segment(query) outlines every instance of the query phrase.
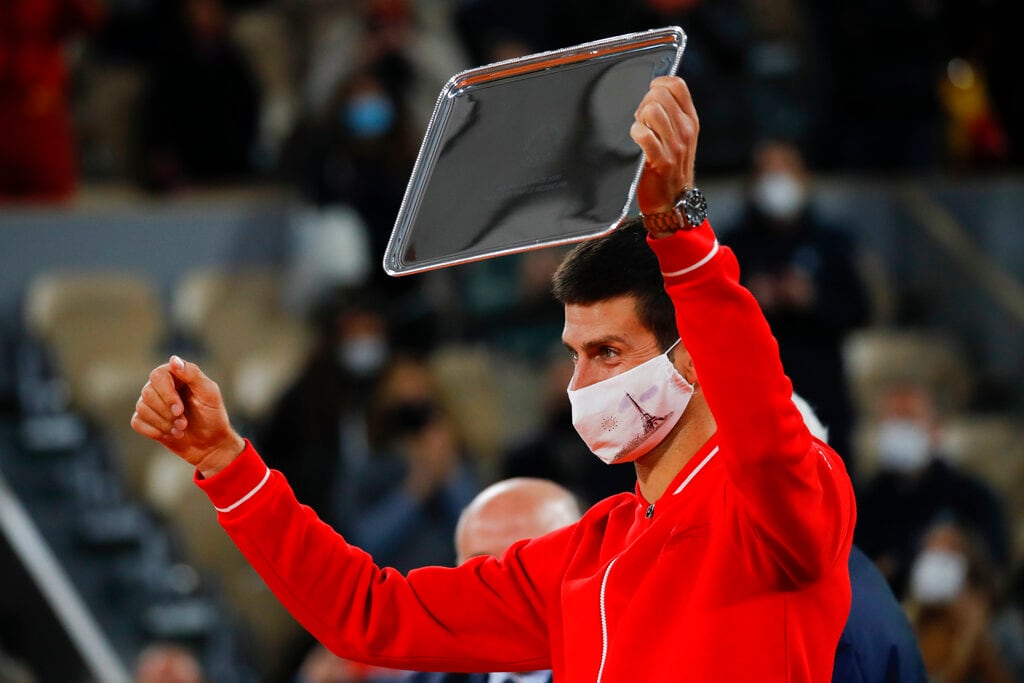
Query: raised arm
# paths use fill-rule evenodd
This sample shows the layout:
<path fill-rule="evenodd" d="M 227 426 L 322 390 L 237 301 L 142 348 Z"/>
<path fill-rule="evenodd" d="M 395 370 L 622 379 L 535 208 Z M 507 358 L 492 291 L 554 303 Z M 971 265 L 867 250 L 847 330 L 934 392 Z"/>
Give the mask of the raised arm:
<path fill-rule="evenodd" d="M 667 290 L 676 309 L 677 325 L 683 344 L 689 352 L 718 429 L 717 437 L 736 495 L 739 540 L 754 551 L 755 559 L 780 570 L 791 582 L 811 581 L 838 561 L 845 562 L 856 516 L 852 487 L 840 458 L 826 444 L 813 440 L 791 398 L 792 387 L 782 368 L 776 343 L 754 297 L 739 284 L 739 267 L 730 249 L 719 245 L 709 223 L 691 229 L 653 235 L 648 241 L 658 257 Z M 686 83 L 675 77 L 656 78 L 638 110 L 631 134 L 645 152 L 645 167 L 638 189 L 638 203 L 643 214 L 668 212 L 685 189 L 693 186 L 699 121 Z"/>

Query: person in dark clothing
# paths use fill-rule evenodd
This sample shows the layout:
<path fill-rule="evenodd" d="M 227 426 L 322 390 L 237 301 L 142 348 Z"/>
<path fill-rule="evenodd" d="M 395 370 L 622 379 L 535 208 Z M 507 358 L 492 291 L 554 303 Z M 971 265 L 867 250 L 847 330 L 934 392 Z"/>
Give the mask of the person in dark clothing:
<path fill-rule="evenodd" d="M 722 238 L 735 252 L 741 268 L 741 282 L 755 295 L 779 344 L 781 357 L 795 388 L 812 406 L 830 431 L 830 442 L 845 459 L 848 469 L 856 476 L 849 439 L 853 416 L 841 350 L 842 340 L 851 331 L 869 321 L 869 308 L 866 288 L 858 272 L 852 241 L 846 232 L 821 220 L 810 202 L 810 176 L 798 149 L 780 140 L 762 143 L 755 153 L 747 206 L 741 218 Z"/>
<path fill-rule="evenodd" d="M 1017 617 L 1001 597 L 1002 590 L 985 550 L 974 533 L 955 522 L 942 519 L 925 531 L 911 567 L 909 586 L 904 608 L 917 637 L 930 681 L 958 682 L 1010 683 L 1022 680 L 1014 675 L 1024 664 L 1024 638 Z"/>
<path fill-rule="evenodd" d="M 177 4 L 181 10 L 162 39 L 167 47 L 154 51 L 146 89 L 142 97 L 139 161 L 142 182 L 155 192 L 171 190 L 190 184 L 240 180 L 254 173 L 253 150 L 257 135 L 261 93 L 255 74 L 239 48 L 230 39 L 227 11 L 219 0 L 183 0 Z"/>
<path fill-rule="evenodd" d="M 1002 502 L 994 490 L 983 481 L 961 470 L 942 456 L 938 449 L 940 422 L 932 393 L 922 385 L 908 383 L 894 386 L 880 400 L 877 431 L 878 472 L 860 490 L 858 496 L 859 515 L 854 540 L 878 565 L 898 596 L 904 597 L 914 550 L 919 546 L 925 532 L 937 521 L 954 521 L 982 538 L 987 553 L 997 570 L 1005 569 L 1009 561 L 1009 542 Z"/>
<path fill-rule="evenodd" d="M 927 678 L 922 657 L 913 629 L 882 574 L 862 550 L 855 545 L 851 549 L 849 560 L 852 598 L 850 615 L 837 647 L 832 683 L 926 683 Z"/>
<path fill-rule="evenodd" d="M 368 455 L 366 405 L 391 353 L 388 317 L 379 299 L 362 288 L 333 296 L 312 314 L 319 332 L 319 340 L 297 378 L 285 391 L 259 429 L 254 441 L 260 444 L 268 460 L 289 477 L 299 499 L 314 509 L 340 532 L 347 534 L 354 504 L 351 490 L 356 472 Z"/>
<path fill-rule="evenodd" d="M 353 208 L 364 222 L 373 263 L 381 263 L 418 152 L 419 134 L 410 113 L 406 93 L 411 78 L 412 64 L 402 54 L 392 54 L 359 66 L 338 84 L 324 115 L 308 115 L 299 124 L 286 145 L 279 169 L 282 178 L 297 187 L 306 201 L 319 207 L 346 206 Z M 390 298 L 396 306 L 414 310 L 424 308 L 421 283 L 411 278 L 393 278 L 377 267 L 369 272 L 369 283 Z M 426 320 L 423 325 L 428 328 L 432 323 Z"/>

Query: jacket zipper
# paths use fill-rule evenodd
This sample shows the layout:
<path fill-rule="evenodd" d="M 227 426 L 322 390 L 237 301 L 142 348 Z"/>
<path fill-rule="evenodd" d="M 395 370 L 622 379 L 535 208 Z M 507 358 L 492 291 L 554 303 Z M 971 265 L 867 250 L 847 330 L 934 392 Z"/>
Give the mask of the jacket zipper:
<path fill-rule="evenodd" d="M 602 636 L 602 651 L 599 669 L 595 683 L 602 683 L 603 676 L 608 650 L 608 636 L 607 617 L 605 599 L 607 584 L 610 572 L 618 557 L 610 561 L 604 572 L 599 597 L 599 606 Z M 695 468 L 673 493 L 673 495 L 679 494 L 720 449 L 717 445 Z M 650 503 L 644 516 L 648 519 L 652 518 L 655 510 L 655 503 Z"/>
<path fill-rule="evenodd" d="M 608 651 L 608 633 L 606 607 L 605 600 L 606 588 L 610 572 L 617 559 L 617 557 L 610 562 L 606 568 L 600 590 L 599 603 L 602 637 L 602 651 L 600 665 L 596 681 L 596 683 L 601 683 L 602 679 Z"/>

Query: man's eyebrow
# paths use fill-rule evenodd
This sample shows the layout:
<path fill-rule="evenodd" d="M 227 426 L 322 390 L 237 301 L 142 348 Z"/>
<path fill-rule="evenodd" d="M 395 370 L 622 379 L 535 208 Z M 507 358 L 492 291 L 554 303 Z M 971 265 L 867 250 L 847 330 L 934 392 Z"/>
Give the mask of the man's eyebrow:
<path fill-rule="evenodd" d="M 582 351 L 587 351 L 597 347 L 606 346 L 610 344 L 625 344 L 626 340 L 622 337 L 618 335 L 608 335 L 603 337 L 598 338 L 584 342 L 581 346 Z M 567 341 L 563 339 L 562 344 L 571 352 L 577 351 Z"/>

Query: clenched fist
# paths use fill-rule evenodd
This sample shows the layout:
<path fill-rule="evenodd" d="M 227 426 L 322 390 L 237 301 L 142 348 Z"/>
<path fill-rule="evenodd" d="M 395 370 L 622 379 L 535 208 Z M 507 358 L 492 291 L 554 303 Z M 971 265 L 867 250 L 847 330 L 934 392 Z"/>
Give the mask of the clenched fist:
<path fill-rule="evenodd" d="M 230 464 L 244 449 L 244 441 L 231 426 L 218 385 L 203 373 L 199 366 L 173 355 L 168 362 L 157 367 L 150 372 L 149 380 L 143 388 L 131 420 L 131 426 L 138 433 L 161 443 L 169 450 L 194 466 L 206 477 L 212 476 Z"/>

